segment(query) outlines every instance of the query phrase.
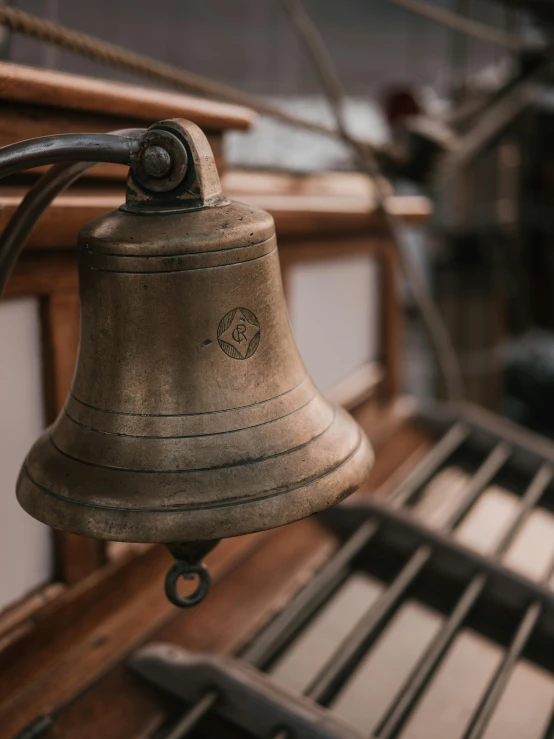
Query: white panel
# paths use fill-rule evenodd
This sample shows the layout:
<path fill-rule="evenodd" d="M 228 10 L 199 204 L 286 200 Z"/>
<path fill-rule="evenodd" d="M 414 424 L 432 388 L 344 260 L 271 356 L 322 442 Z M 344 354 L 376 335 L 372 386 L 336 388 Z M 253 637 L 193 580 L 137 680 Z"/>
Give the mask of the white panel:
<path fill-rule="evenodd" d="M 414 601 L 409 601 L 403 604 L 373 648 L 366 655 L 344 689 L 332 705 L 331 709 L 365 735 L 373 728 L 402 687 L 407 676 L 421 657 L 440 627 L 442 620 L 437 613 Z"/>
<path fill-rule="evenodd" d="M 464 630 L 457 637 L 407 724 L 401 735 L 401 739 L 461 739 L 470 718 L 501 660 L 502 653 L 497 645 L 469 630 Z"/>
<path fill-rule="evenodd" d="M 483 739 L 540 739 L 544 737 L 552 709 L 552 703 L 554 699 L 554 680 L 550 673 L 528 662 L 522 661 L 517 664 L 497 707 L 489 726 L 483 735 Z"/>
<path fill-rule="evenodd" d="M 373 258 L 361 255 L 306 264 L 296 265 L 291 269 L 289 278 L 289 310 L 293 329 L 298 346 L 307 368 L 317 385 L 323 390 L 333 385 L 359 366 L 370 359 L 376 359 L 379 354 L 379 302 L 378 267 Z"/>
<path fill-rule="evenodd" d="M 310 624 L 303 634 L 297 639 L 294 645 L 270 670 L 271 676 L 291 689 L 300 692 L 305 691 L 313 679 L 333 655 L 337 646 L 351 631 L 381 593 L 382 587 L 377 581 L 364 574 L 355 574 L 350 577 L 333 598 Z"/>
<path fill-rule="evenodd" d="M 15 496 L 15 484 L 21 464 L 29 448 L 44 427 L 41 376 L 40 326 L 37 298 L 16 299 L 0 302 L 0 609 L 21 597 L 29 590 L 50 578 L 52 570 L 52 547 L 50 530 L 30 517 L 20 508 Z"/>
<path fill-rule="evenodd" d="M 503 559 L 504 564 L 529 578 L 538 580 L 545 576 L 549 570 L 554 554 L 554 516 L 543 508 L 537 508 L 530 515 L 525 524 L 519 532 Z"/>
<path fill-rule="evenodd" d="M 351 168 L 352 154 L 341 141 L 313 134 L 300 129 L 296 129 L 268 117 L 260 116 L 249 131 L 226 132 L 224 139 L 225 158 L 231 168 L 250 168 L 300 172 L 343 170 Z M 349 98 L 345 101 L 347 124 L 351 133 L 361 139 L 377 145 L 384 143 L 388 137 L 388 126 L 378 106 L 363 98 Z M 319 95 L 298 96 L 276 96 L 269 99 L 277 106 L 307 120 L 311 120 L 324 125 L 334 126 L 334 119 L 326 98 Z"/>

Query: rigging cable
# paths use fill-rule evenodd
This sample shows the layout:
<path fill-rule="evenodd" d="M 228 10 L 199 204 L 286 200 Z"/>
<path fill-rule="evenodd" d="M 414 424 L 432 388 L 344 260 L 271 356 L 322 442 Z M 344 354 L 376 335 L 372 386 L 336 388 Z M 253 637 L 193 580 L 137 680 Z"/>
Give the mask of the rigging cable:
<path fill-rule="evenodd" d="M 387 228 L 399 260 L 431 340 L 444 381 L 448 399 L 455 402 L 463 399 L 464 394 L 461 368 L 447 328 L 437 306 L 426 285 L 409 247 L 405 242 L 404 233 L 397 219 L 386 206 L 387 193 L 383 183 L 383 178 L 373 151 L 368 145 L 362 144 L 351 136 L 346 123 L 344 105 L 346 94 L 328 50 L 320 34 L 300 0 L 281 0 L 283 6 L 307 48 L 333 111 L 338 132 L 343 140 L 351 149 L 356 158 L 358 166 L 373 182 L 377 209 Z"/>

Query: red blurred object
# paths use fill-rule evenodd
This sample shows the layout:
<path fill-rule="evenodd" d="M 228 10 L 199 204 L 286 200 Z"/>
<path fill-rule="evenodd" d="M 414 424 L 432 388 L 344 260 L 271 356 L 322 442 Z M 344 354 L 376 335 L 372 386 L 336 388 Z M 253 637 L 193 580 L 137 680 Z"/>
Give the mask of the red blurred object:
<path fill-rule="evenodd" d="M 407 118 L 418 115 L 422 112 L 421 107 L 417 101 L 413 91 L 408 87 L 398 87 L 388 88 L 382 96 L 382 103 L 385 115 L 391 128 L 396 128 L 404 123 Z"/>

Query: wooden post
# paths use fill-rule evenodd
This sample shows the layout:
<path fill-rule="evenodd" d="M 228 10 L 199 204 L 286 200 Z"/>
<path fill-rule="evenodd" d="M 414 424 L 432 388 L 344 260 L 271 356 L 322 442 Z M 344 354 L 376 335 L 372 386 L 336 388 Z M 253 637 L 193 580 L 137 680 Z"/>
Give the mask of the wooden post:
<path fill-rule="evenodd" d="M 76 289 L 63 289 L 51 293 L 43 298 L 42 313 L 45 396 L 47 422 L 51 423 L 62 408 L 72 380 L 79 340 L 79 295 Z M 70 586 L 81 580 L 102 565 L 106 559 L 106 547 L 103 541 L 54 530 L 55 561 L 56 577 Z"/>
<path fill-rule="evenodd" d="M 52 423 L 62 407 L 71 383 L 78 348 L 79 332 L 79 301 L 75 253 L 65 252 L 24 256 L 17 265 L 6 290 L 6 297 L 27 296 L 38 296 L 41 301 L 43 375 L 45 418 L 48 424 Z M 69 585 L 73 584 L 84 578 L 105 562 L 105 542 L 54 531 L 55 563 L 55 578 Z"/>

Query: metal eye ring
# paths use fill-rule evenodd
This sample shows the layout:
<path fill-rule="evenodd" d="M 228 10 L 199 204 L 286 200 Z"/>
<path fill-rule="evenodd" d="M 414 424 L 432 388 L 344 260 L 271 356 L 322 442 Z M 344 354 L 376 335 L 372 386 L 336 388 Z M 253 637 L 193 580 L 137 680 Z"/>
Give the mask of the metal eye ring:
<path fill-rule="evenodd" d="M 182 608 L 187 608 L 192 607 L 198 604 L 204 599 L 208 592 L 211 584 L 211 578 L 207 567 L 202 563 L 190 564 L 186 562 L 177 560 L 168 572 L 165 581 L 165 592 L 168 599 L 176 606 Z M 189 580 L 198 577 L 198 585 L 196 589 L 192 594 L 185 596 L 180 595 L 177 590 L 177 585 L 180 578 Z"/>

